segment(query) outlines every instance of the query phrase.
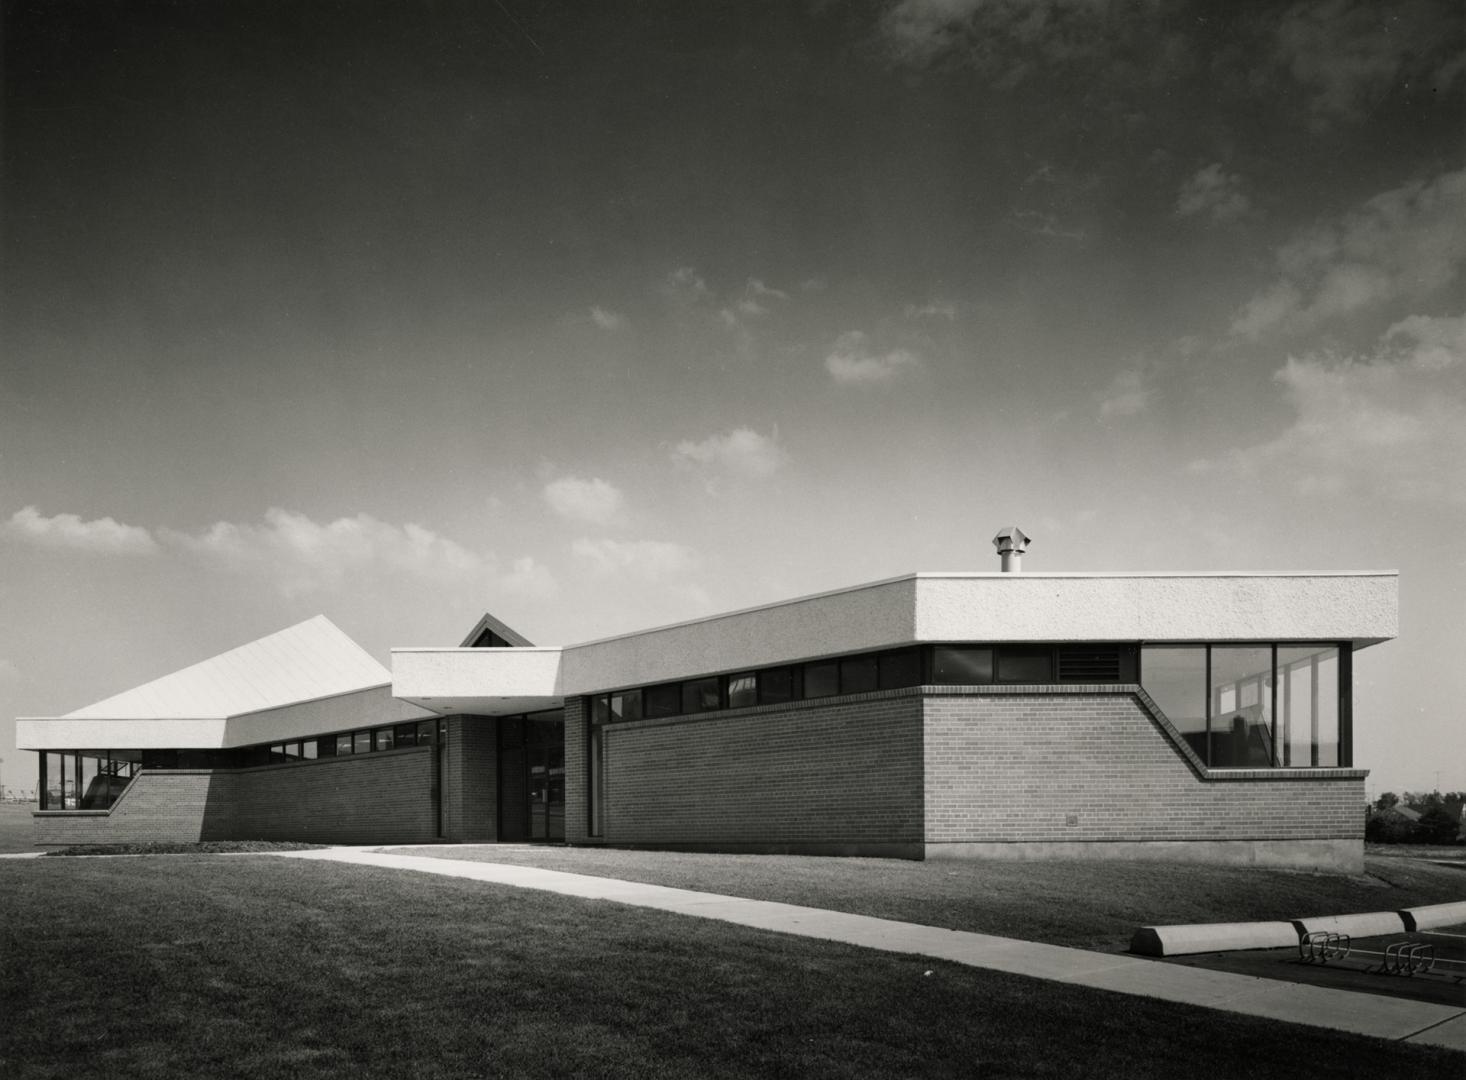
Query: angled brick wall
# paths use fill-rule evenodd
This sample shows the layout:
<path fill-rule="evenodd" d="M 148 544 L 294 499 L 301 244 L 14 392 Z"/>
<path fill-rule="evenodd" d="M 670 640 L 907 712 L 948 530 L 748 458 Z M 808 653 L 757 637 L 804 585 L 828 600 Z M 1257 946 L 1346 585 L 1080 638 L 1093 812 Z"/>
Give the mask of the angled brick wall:
<path fill-rule="evenodd" d="M 605 736 L 606 788 L 605 840 L 608 844 L 717 849 L 919 855 L 922 836 L 922 710 L 919 696 L 901 691 L 728 711 L 684 718 L 610 725 Z M 578 839 L 585 834 L 585 738 L 577 706 L 576 722 L 567 708 L 568 817 Z"/>
<path fill-rule="evenodd" d="M 142 772 L 109 812 L 42 812 L 35 814 L 36 842 L 42 845 L 243 839 L 293 840 L 329 843 L 386 843 L 431 841 L 434 837 L 431 748 L 406 749 L 241 770 L 155 770 Z"/>
<path fill-rule="evenodd" d="M 1361 770 L 1203 770 L 1166 733 L 1164 720 L 1151 712 L 1139 694 L 1098 687 L 1072 691 L 997 693 L 990 688 L 966 688 L 926 694 L 924 705 L 927 843 L 1207 843 L 1335 841 L 1362 845 L 1364 774 Z"/>
<path fill-rule="evenodd" d="M 206 821 L 209 808 L 212 772 L 206 770 L 146 772 L 132 783 L 110 811 L 42 811 L 34 814 L 35 842 L 40 845 L 53 845 L 149 842 L 154 841 L 187 842 L 218 838 Z"/>

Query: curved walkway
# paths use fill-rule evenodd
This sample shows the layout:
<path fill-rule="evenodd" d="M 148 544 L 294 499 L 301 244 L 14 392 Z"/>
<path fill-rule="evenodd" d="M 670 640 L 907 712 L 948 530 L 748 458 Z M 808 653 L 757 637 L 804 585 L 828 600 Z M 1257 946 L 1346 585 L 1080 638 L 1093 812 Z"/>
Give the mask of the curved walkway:
<path fill-rule="evenodd" d="M 979 968 L 1389 1039 L 1441 1046 L 1466 1052 L 1466 1004 L 1449 1006 L 1169 964 L 1161 962 L 821 909 L 522 866 L 394 854 L 382 849 L 334 848 L 318 850 L 267 853 L 275 857 L 341 862 L 428 873 L 608 901 L 887 951 L 926 956 Z"/>

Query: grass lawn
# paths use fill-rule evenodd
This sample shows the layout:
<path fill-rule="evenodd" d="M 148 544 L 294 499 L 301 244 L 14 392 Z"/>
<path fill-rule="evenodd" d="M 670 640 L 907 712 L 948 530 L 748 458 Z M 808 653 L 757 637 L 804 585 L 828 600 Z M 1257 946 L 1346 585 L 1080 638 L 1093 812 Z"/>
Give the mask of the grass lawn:
<path fill-rule="evenodd" d="M 77 1076 L 218 1077 L 796 1077 L 904 1076 L 1333 1077 L 1345 1074 L 1459 1078 L 1462 1058 L 1452 1052 L 1281 1024 L 597 902 L 374 868 L 247 855 L 15 861 L 0 868 L 0 1075 L 22 1079 Z"/>
<path fill-rule="evenodd" d="M 125 855 L 254 853 L 275 851 L 318 850 L 327 845 L 288 841 L 257 841 L 152 842 L 121 843 L 113 844 L 78 844 L 46 851 L 46 857 L 76 857 L 94 855 Z"/>
<path fill-rule="evenodd" d="M 400 853 L 518 864 L 845 911 L 953 928 L 1109 951 L 1125 950 L 1136 927 L 1146 924 L 1261 920 L 1370 911 L 1466 899 L 1466 873 L 1420 861 L 1369 858 L 1367 876 L 1351 877 L 1263 869 L 1124 862 L 913 861 L 789 856 L 717 855 L 603 849 L 484 845 L 392 849 Z"/>
<path fill-rule="evenodd" d="M 35 851 L 33 817 L 34 805 L 30 803 L 0 802 L 0 853 L 6 853 Z"/>
<path fill-rule="evenodd" d="M 1366 856 L 1421 859 L 1442 859 L 1466 862 L 1466 844 L 1447 845 L 1383 844 L 1378 843 L 1365 843 Z"/>

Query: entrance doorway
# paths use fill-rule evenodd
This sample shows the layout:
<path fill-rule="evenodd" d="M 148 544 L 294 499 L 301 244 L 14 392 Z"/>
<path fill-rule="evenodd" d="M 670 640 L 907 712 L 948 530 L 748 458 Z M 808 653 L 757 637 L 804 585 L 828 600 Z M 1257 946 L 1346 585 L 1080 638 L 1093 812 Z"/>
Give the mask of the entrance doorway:
<path fill-rule="evenodd" d="M 565 767 L 563 710 L 499 719 L 500 839 L 507 841 L 557 842 L 565 840 Z"/>

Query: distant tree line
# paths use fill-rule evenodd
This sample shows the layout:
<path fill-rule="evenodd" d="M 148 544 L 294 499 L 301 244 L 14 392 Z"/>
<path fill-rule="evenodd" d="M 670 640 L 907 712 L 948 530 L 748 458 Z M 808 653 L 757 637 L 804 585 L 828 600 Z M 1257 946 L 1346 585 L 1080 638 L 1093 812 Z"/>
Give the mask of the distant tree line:
<path fill-rule="evenodd" d="M 1463 809 L 1466 805 L 1466 792 L 1456 791 L 1443 794 L 1438 791 L 1420 793 L 1408 792 L 1403 793 L 1385 792 L 1366 808 L 1365 840 L 1380 843 L 1451 844 L 1463 842 L 1461 832 Z"/>

